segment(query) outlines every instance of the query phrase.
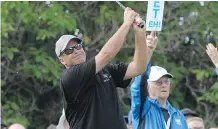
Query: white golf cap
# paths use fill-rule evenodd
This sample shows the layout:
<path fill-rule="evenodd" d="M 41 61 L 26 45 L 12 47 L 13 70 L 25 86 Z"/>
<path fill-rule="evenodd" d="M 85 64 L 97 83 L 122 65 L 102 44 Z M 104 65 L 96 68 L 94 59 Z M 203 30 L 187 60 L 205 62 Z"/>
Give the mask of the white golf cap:
<path fill-rule="evenodd" d="M 64 35 L 60 37 L 56 43 L 55 51 L 57 56 L 59 57 L 61 52 L 65 49 L 68 43 L 71 39 L 73 39 L 78 42 L 80 43 L 83 41 L 81 39 L 73 35 Z"/>
<path fill-rule="evenodd" d="M 169 78 L 173 78 L 173 77 L 169 72 L 168 74 L 167 70 L 161 67 L 157 66 L 152 66 L 151 69 L 148 81 L 153 82 L 151 81 L 156 81 L 162 77 L 164 76 L 168 76 Z"/>
<path fill-rule="evenodd" d="M 65 122 L 66 118 L 65 114 L 64 109 L 63 109 L 61 117 L 60 117 L 58 125 L 57 124 L 56 129 L 65 129 L 64 124 L 64 120 Z"/>

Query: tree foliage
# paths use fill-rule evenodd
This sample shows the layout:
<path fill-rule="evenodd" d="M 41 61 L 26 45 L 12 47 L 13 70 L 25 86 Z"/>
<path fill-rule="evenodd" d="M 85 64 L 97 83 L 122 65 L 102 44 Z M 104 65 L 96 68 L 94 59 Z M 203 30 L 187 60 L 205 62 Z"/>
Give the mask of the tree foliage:
<path fill-rule="evenodd" d="M 56 124 L 61 113 L 62 105 L 61 96 L 58 84 L 59 78 L 63 68 L 58 61 L 54 51 L 56 41 L 62 34 L 75 34 L 82 37 L 88 57 L 94 56 L 116 31 L 123 21 L 123 10 L 114 2 L 47 2 L 1 2 L 1 49 L 1 86 L 3 117 L 7 125 L 13 122 L 19 122 L 31 128 L 43 129 L 52 123 Z M 205 120 L 206 127 L 210 127 L 218 125 L 218 113 L 216 109 L 218 108 L 218 86 L 217 77 L 214 71 L 214 67 L 205 52 L 205 47 L 208 42 L 211 42 L 218 47 L 218 16 L 217 2 L 204 2 L 204 6 L 197 2 L 165 2 L 163 29 L 158 35 L 159 39 L 158 47 L 153 56 L 151 61 L 153 65 L 158 65 L 164 67 L 175 76 L 174 77 L 170 99 L 173 105 L 180 109 L 186 107 L 196 110 Z M 128 62 L 132 60 L 134 49 L 134 33 L 130 32 L 126 40 L 124 47 L 116 57 L 113 62 L 119 61 Z M 135 2 L 127 1 L 129 2 L 122 2 L 125 6 L 129 6 L 139 12 L 144 19 L 146 18 L 147 2 L 139 1 Z M 127 114 L 129 107 L 123 99 L 129 97 L 129 89 L 122 90 L 118 90 L 124 109 Z"/>

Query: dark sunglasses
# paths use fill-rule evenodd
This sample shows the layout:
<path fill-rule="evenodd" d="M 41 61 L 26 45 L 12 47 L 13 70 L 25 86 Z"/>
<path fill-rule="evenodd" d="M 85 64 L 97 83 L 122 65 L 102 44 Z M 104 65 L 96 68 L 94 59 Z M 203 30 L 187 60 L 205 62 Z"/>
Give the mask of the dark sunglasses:
<path fill-rule="evenodd" d="M 75 46 L 68 48 L 67 48 L 60 53 L 60 56 L 64 54 L 69 55 L 73 53 L 74 51 L 74 49 L 80 50 L 82 48 L 82 44 L 76 44 Z"/>

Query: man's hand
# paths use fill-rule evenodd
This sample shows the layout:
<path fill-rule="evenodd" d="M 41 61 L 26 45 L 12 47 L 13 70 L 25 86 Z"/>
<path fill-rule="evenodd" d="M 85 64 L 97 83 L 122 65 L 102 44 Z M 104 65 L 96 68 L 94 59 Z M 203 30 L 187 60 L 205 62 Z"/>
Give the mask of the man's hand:
<path fill-rule="evenodd" d="M 128 7 L 125 9 L 124 16 L 124 24 L 130 25 L 130 27 L 133 23 L 137 14 L 136 12 L 135 14 L 135 11 Z"/>
<path fill-rule="evenodd" d="M 147 36 L 146 41 L 148 48 L 152 53 L 156 48 L 158 40 L 158 37 L 154 35 L 156 34 L 153 32 L 151 32 L 150 35 Z"/>
<path fill-rule="evenodd" d="M 208 55 L 212 61 L 213 63 L 216 67 L 217 69 L 218 67 L 218 53 L 217 48 L 216 48 L 210 43 L 205 47 L 207 47 L 206 51 Z"/>
<path fill-rule="evenodd" d="M 144 26 L 145 27 L 141 28 L 139 27 L 140 23 L 143 23 L 145 26 L 145 22 L 145 21 L 141 19 L 140 15 L 137 13 L 136 12 L 136 16 L 133 24 L 133 28 L 135 32 L 144 32 L 145 34 L 146 30 L 146 27 Z"/>

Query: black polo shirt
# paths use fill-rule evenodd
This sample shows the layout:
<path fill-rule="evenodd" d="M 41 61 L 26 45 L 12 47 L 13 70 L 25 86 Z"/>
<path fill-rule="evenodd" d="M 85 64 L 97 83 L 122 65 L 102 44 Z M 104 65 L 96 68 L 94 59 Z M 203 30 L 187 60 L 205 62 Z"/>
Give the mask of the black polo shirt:
<path fill-rule="evenodd" d="M 64 96 L 65 110 L 66 117 L 69 123 L 71 129 L 126 129 L 126 126 L 123 113 L 119 102 L 119 98 L 117 92 L 116 87 L 126 88 L 130 84 L 131 79 L 123 81 L 128 65 L 124 64 L 120 64 L 114 65 L 110 64 L 108 65 L 96 74 L 96 67 L 95 58 L 93 58 L 82 64 L 74 65 L 69 69 L 65 70 L 62 76 L 60 85 Z"/>

